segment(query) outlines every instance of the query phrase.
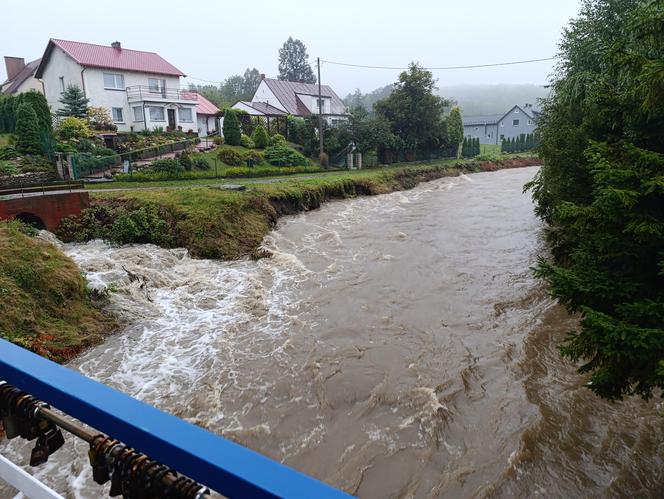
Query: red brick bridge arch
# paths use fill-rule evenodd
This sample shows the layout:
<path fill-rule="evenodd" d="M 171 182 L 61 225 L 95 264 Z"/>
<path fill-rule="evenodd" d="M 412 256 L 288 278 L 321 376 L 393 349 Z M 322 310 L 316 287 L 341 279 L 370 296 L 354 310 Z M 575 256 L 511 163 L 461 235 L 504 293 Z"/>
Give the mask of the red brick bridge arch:
<path fill-rule="evenodd" d="M 62 219 L 74 215 L 80 215 L 83 208 L 89 207 L 89 193 L 82 191 L 75 192 L 65 192 L 18 194 L 0 197 L 0 219 L 17 219 L 41 229 L 52 231 L 56 229 Z"/>

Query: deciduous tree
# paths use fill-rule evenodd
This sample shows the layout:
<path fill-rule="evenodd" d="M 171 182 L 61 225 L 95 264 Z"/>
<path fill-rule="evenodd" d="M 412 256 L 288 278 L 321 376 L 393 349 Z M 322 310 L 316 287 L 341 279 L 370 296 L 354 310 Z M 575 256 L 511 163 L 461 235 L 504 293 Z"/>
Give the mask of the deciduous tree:
<path fill-rule="evenodd" d="M 312 69 L 308 61 L 308 56 L 305 45 L 302 41 L 289 37 L 288 39 L 279 50 L 279 64 L 278 68 L 279 72 L 278 78 L 281 80 L 310 83 L 316 83 L 316 78 Z"/>

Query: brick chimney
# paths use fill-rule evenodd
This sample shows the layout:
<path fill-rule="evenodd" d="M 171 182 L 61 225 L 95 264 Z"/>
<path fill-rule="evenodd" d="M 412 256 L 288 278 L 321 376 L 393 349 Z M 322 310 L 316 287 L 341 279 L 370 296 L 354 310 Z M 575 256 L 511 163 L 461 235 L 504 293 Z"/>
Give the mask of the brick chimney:
<path fill-rule="evenodd" d="M 121 43 L 118 41 L 116 41 L 111 44 L 112 49 L 121 50 Z"/>
<path fill-rule="evenodd" d="M 4 57 L 7 75 L 7 79 L 10 80 L 14 78 L 25 66 L 25 62 L 23 58 L 7 56 Z"/>
<path fill-rule="evenodd" d="M 261 82 L 263 80 L 265 80 L 266 75 L 263 73 L 260 74 L 260 78 Z"/>

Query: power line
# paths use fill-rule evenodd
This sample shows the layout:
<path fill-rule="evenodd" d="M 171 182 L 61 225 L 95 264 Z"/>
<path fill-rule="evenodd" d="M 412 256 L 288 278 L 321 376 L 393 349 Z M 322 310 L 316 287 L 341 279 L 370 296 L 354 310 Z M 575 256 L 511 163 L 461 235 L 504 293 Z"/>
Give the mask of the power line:
<path fill-rule="evenodd" d="M 479 68 L 503 66 L 523 64 L 553 60 L 557 58 L 553 57 L 549 57 L 547 58 L 543 58 L 517 61 L 503 62 L 499 63 L 483 64 L 474 65 L 456 66 L 428 67 L 421 68 L 427 70 L 447 70 L 466 69 Z M 321 62 L 336 65 L 361 68 L 374 69 L 401 70 L 405 70 L 409 67 L 378 66 L 355 64 L 331 61 L 321 59 Z"/>

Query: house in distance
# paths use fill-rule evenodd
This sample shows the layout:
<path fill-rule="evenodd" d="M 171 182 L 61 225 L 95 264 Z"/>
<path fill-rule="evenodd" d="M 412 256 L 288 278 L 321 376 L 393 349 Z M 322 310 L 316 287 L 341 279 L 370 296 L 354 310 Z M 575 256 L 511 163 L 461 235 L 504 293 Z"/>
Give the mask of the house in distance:
<path fill-rule="evenodd" d="M 503 114 L 479 116 L 471 116 L 463 118 L 464 133 L 465 137 L 480 139 L 480 144 L 500 144 L 503 139 L 517 138 L 522 135 L 532 134 L 535 130 L 537 126 L 536 122 L 538 113 L 531 104 L 527 104 L 522 107 L 515 105 L 507 112 Z"/>
<path fill-rule="evenodd" d="M 271 118 L 289 115 L 300 117 L 318 116 L 320 107 L 323 117 L 327 123 L 333 126 L 349 120 L 350 115 L 343 102 L 330 86 L 321 84 L 320 99 L 318 84 L 295 82 L 269 78 L 262 74 L 260 83 L 251 101 L 239 101 L 232 108 L 245 111 L 252 116 Z"/>

